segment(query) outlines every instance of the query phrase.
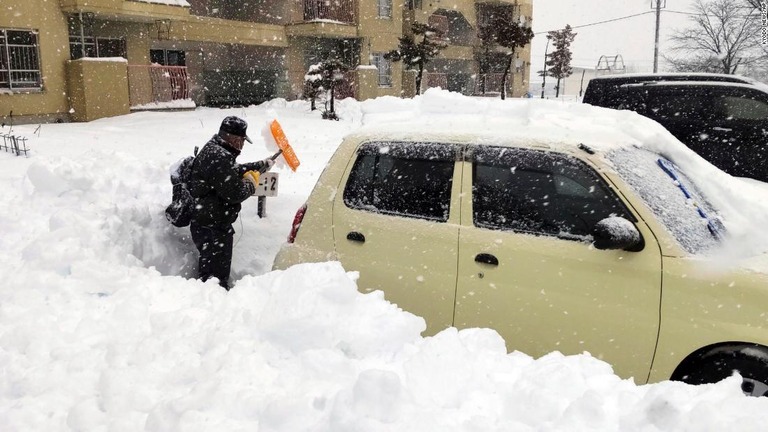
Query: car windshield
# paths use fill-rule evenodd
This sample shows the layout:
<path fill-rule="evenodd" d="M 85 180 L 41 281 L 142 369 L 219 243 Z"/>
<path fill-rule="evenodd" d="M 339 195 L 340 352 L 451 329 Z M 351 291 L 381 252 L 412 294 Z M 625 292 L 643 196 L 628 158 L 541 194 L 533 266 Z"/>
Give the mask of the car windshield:
<path fill-rule="evenodd" d="M 608 156 L 618 173 L 635 191 L 643 200 L 684 249 L 693 254 L 705 253 L 718 245 L 724 234 L 724 228 L 715 210 L 685 174 L 671 162 L 657 154 L 640 148 L 628 147 L 610 152 Z"/>

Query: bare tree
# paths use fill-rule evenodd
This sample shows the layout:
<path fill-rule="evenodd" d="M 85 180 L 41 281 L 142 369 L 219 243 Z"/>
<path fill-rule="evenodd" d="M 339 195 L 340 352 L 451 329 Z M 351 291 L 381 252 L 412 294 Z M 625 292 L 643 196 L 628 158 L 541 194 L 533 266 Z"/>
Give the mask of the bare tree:
<path fill-rule="evenodd" d="M 694 13 L 690 19 L 693 24 L 690 28 L 675 33 L 670 39 L 673 45 L 674 55 L 664 56 L 675 71 L 684 71 L 715 72 L 733 74 L 741 70 L 750 68 L 760 63 L 764 63 L 768 57 L 761 43 L 761 34 L 759 12 L 760 0 L 696 0 L 693 7 Z"/>

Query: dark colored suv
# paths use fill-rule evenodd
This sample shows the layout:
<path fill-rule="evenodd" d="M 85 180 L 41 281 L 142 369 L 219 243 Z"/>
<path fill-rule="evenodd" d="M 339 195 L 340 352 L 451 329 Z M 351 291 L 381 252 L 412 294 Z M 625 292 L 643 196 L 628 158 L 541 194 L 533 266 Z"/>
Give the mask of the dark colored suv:
<path fill-rule="evenodd" d="M 600 77 L 591 80 L 585 93 L 583 102 L 609 108 L 631 110 L 657 121 L 687 146 L 719 168 L 735 176 L 748 177 L 768 183 L 768 93 L 765 86 L 747 78 L 730 75 L 704 74 L 669 74 L 665 75 L 627 75 Z"/>

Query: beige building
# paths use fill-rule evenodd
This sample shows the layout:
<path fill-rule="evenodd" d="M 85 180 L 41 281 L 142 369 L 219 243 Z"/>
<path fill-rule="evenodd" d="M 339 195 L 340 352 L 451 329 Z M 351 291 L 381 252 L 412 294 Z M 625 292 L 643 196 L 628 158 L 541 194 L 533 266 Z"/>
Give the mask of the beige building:
<path fill-rule="evenodd" d="M 403 70 L 401 63 L 386 60 L 383 54 L 398 47 L 398 38 L 409 31 L 412 21 L 428 23 L 442 30 L 449 47 L 427 65 L 421 89 L 438 86 L 467 94 L 495 94 L 499 93 L 503 54 L 480 51 L 476 25 L 491 14 L 503 13 L 529 22 L 532 12 L 532 0 L 457 0 L 449 6 L 438 1 L 408 0 L 403 4 L 395 0 L 265 0 L 246 2 L 240 0 L 6 0 L 0 11 L 0 121 L 7 124 L 46 121 L 86 121 L 145 109 L 248 105 L 279 97 L 294 99 L 301 97 L 308 66 L 335 57 L 351 67 L 335 95 L 362 100 L 387 95 L 408 97 L 415 94 L 415 72 Z M 529 45 L 518 52 L 506 92 L 511 96 L 521 96 L 528 87 Z"/>

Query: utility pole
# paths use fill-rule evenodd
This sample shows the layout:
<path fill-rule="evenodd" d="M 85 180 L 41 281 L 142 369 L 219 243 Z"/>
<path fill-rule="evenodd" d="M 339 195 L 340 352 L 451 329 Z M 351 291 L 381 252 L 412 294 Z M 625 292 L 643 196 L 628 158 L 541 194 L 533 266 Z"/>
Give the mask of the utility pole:
<path fill-rule="evenodd" d="M 651 8 L 656 10 L 655 42 L 654 45 L 654 55 L 653 74 L 658 72 L 659 41 L 660 31 L 660 27 L 661 9 L 666 7 L 666 0 L 651 0 Z M 654 5 L 654 1 L 655 3 L 655 8 Z"/>

